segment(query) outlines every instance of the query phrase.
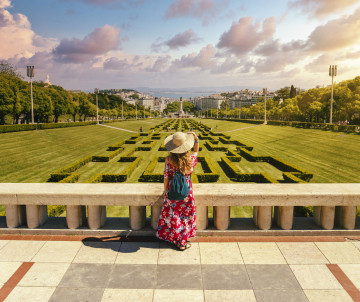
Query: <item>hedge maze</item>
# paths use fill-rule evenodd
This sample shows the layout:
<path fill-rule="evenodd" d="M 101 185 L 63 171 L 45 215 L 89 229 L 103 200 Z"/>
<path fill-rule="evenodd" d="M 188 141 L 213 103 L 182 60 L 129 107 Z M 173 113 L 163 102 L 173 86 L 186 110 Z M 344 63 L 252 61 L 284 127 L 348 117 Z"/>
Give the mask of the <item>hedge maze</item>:
<path fill-rule="evenodd" d="M 313 175 L 299 167 L 273 156 L 261 156 L 254 152 L 253 147 L 246 144 L 223 133 L 215 132 L 210 128 L 192 119 L 170 119 L 152 128 L 146 133 L 140 133 L 132 136 L 128 139 L 109 146 L 97 154 L 85 157 L 54 172 L 50 175 L 49 182 L 66 182 L 70 183 L 79 182 L 88 183 L 111 182 L 163 182 L 164 161 L 168 153 L 164 145 L 164 139 L 169 135 L 177 131 L 194 131 L 198 134 L 200 141 L 200 151 L 198 159 L 198 163 L 192 176 L 192 180 L 196 183 L 227 182 L 278 183 L 298 183 L 309 182 Z"/>

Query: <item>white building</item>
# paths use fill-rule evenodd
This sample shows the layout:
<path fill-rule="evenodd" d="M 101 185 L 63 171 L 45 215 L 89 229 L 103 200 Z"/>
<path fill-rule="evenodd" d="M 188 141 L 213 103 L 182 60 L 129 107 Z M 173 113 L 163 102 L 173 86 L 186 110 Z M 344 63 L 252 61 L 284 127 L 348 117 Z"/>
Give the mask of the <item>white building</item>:
<path fill-rule="evenodd" d="M 154 109 L 154 99 L 152 98 L 148 98 L 144 99 L 141 99 L 139 100 L 140 104 L 146 108 Z"/>
<path fill-rule="evenodd" d="M 201 110 L 212 109 L 219 109 L 221 104 L 224 100 L 224 98 L 220 97 L 216 98 L 210 97 L 203 97 L 201 98 L 195 98 L 193 102 L 196 107 Z"/>

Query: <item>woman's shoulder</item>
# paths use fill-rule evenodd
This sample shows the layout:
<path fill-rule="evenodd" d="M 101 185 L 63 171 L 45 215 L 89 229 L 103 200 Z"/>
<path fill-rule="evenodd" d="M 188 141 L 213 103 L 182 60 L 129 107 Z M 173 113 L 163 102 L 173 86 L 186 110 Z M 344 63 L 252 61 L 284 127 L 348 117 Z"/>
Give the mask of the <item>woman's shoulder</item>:
<path fill-rule="evenodd" d="M 167 156 L 165 159 L 165 163 L 167 164 L 171 164 L 171 161 L 170 156 Z"/>

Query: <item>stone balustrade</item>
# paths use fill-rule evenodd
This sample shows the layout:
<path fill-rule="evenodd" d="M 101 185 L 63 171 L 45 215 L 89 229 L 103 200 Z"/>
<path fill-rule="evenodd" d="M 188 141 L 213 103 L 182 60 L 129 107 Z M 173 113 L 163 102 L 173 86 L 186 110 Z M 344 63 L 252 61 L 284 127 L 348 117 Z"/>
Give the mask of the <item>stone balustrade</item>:
<path fill-rule="evenodd" d="M 253 219 L 258 228 L 264 230 L 270 229 L 274 218 L 280 228 L 287 230 L 292 229 L 293 221 L 294 206 L 314 206 L 314 220 L 324 229 L 332 229 L 336 223 L 343 228 L 350 230 L 355 228 L 356 212 L 356 206 L 360 205 L 360 184 L 194 184 L 194 190 L 197 212 L 197 230 L 205 230 L 208 225 L 208 206 L 214 206 L 214 225 L 219 230 L 227 230 L 230 224 L 230 206 L 253 206 Z M 151 206 L 151 227 L 156 228 L 163 200 L 162 194 L 163 188 L 162 184 L 139 183 L 135 184 L 65 184 L 43 183 L 1 183 L 0 188 L 0 204 L 5 205 L 7 228 L 14 228 L 27 223 L 28 228 L 36 228 L 44 223 L 47 218 L 47 205 L 65 205 L 67 225 L 71 230 L 82 226 L 85 216 L 84 206 L 87 206 L 88 225 L 90 229 L 99 229 L 104 225 L 106 218 L 106 206 L 130 206 L 129 224 L 131 229 L 138 230 L 144 227 L 146 216 L 146 206 Z"/>

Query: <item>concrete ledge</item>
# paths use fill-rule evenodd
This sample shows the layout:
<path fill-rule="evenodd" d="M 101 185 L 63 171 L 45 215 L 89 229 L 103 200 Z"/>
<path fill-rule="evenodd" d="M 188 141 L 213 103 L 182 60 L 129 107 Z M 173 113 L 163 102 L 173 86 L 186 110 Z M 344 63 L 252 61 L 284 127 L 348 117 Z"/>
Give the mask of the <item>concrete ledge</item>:
<path fill-rule="evenodd" d="M 197 206 L 353 206 L 360 205 L 360 184 L 354 184 L 210 184 L 194 184 L 194 193 Z M 152 206 L 158 201 L 163 191 L 163 185 L 158 183 L 116 184 L 83 184 L 33 183 L 3 183 L 0 187 L 0 204 L 11 205 L 101 205 Z"/>

